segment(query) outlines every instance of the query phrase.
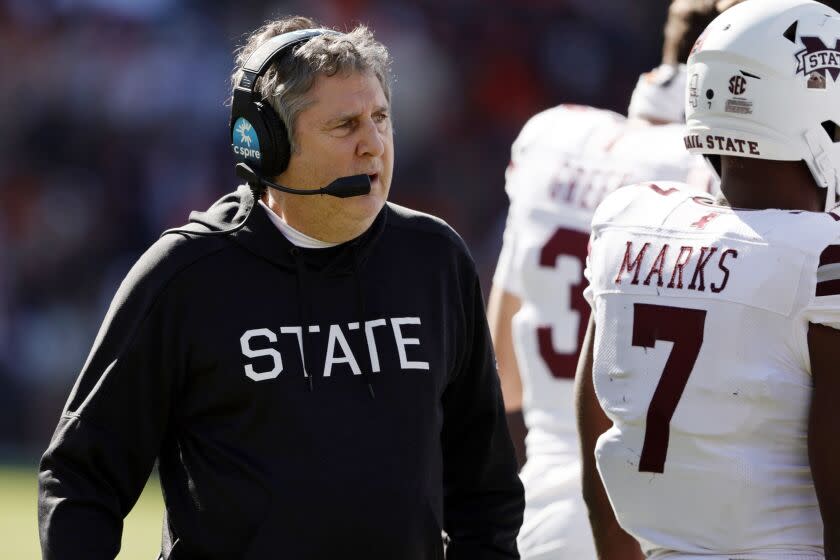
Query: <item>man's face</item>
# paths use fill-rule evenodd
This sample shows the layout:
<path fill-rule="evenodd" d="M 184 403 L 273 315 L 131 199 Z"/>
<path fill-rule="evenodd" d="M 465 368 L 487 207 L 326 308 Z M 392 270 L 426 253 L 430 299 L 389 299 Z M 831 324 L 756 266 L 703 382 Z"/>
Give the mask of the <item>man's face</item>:
<path fill-rule="evenodd" d="M 373 219 L 383 206 L 388 195 L 393 171 L 393 140 L 389 106 L 379 81 L 373 73 L 354 73 L 348 75 L 318 76 L 308 94 L 311 104 L 298 115 L 296 127 L 297 150 L 291 155 L 288 168 L 278 178 L 279 183 L 296 188 L 317 188 L 325 186 L 339 177 L 366 173 L 371 179 L 371 190 L 369 195 L 341 199 L 329 196 L 304 197 L 287 195 L 283 204 L 286 210 L 306 217 L 308 221 L 314 220 L 364 221 Z"/>

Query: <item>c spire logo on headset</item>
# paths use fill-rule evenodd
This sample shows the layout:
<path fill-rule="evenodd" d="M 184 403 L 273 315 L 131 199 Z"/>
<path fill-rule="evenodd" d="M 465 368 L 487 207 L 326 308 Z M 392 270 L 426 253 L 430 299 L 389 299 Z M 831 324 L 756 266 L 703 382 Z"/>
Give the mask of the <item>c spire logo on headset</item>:
<path fill-rule="evenodd" d="M 232 141 L 234 153 L 245 158 L 258 163 L 261 159 L 260 147 L 258 138 L 252 124 L 244 118 L 240 117 L 235 123 Z"/>

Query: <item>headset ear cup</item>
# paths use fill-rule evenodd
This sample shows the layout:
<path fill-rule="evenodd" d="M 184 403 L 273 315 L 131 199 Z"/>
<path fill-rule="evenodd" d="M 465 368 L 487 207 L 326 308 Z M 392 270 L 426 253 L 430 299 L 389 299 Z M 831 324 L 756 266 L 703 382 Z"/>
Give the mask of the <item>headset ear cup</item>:
<path fill-rule="evenodd" d="M 266 175 L 266 170 L 274 166 L 272 142 L 270 127 L 266 122 L 263 114 L 255 104 L 250 102 L 239 102 L 235 98 L 231 121 L 231 139 L 235 160 L 248 164 L 254 171 L 261 175 Z M 253 150 L 255 154 L 246 155 L 242 153 L 242 149 Z M 250 140 L 242 141 L 246 135 L 250 136 Z"/>
<path fill-rule="evenodd" d="M 282 120 L 268 103 L 258 103 L 260 113 L 270 136 L 270 146 L 266 146 L 266 151 L 270 156 L 266 159 L 266 163 L 270 163 L 270 167 L 264 167 L 263 171 L 266 176 L 273 177 L 283 172 L 287 168 L 290 155 L 290 147 L 288 137 L 287 129 Z"/>
<path fill-rule="evenodd" d="M 231 143 L 235 158 L 240 162 L 246 162 L 255 172 L 264 177 L 273 177 L 283 172 L 287 168 L 291 153 L 291 149 L 286 126 L 267 101 L 260 99 L 260 93 L 254 90 L 258 80 L 270 67 L 272 61 L 286 51 L 317 36 L 327 33 L 334 34 L 340 33 L 326 29 L 305 29 L 282 34 L 269 39 L 252 53 L 241 67 L 242 72 L 234 88 L 230 123 Z"/>

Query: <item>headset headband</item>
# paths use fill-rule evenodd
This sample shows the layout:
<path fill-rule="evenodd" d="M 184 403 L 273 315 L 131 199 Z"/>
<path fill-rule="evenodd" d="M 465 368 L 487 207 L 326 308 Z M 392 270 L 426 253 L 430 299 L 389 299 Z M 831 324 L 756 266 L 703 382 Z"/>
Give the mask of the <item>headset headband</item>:
<path fill-rule="evenodd" d="M 318 29 L 306 29 L 285 33 L 271 38 L 258 47 L 248 58 L 242 67 L 242 74 L 236 86 L 237 89 L 244 89 L 252 94 L 257 79 L 266 72 L 275 56 L 280 52 L 296 44 L 303 43 L 316 36 L 327 34 L 340 34 L 339 32 L 327 29 L 320 28 Z"/>
<path fill-rule="evenodd" d="M 262 44 L 250 55 L 242 66 L 240 75 L 233 92 L 230 123 L 231 145 L 236 160 L 240 163 L 248 166 L 256 176 L 272 177 L 281 173 L 287 166 L 291 153 L 287 127 L 271 107 L 270 103 L 255 89 L 256 81 L 270 68 L 272 61 L 286 51 L 317 36 L 341 33 L 327 29 L 304 29 L 275 36 Z"/>

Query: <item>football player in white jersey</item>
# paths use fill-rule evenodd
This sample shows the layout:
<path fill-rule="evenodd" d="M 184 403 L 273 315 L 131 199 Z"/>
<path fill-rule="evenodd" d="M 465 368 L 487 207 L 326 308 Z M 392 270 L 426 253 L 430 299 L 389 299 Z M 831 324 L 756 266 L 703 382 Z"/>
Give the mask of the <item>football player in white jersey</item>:
<path fill-rule="evenodd" d="M 714 176 L 700 156 L 692 156 L 684 148 L 684 117 L 685 61 L 696 37 L 718 12 L 713 2 L 702 0 L 676 0 L 671 4 L 665 30 L 662 66 L 640 78 L 631 100 L 627 118 L 614 112 L 580 106 L 560 105 L 530 118 L 513 145 L 511 162 L 506 175 L 506 188 L 511 202 L 502 249 L 488 305 L 488 314 L 495 345 L 509 425 L 523 463 L 522 449 L 527 446 L 527 460 L 521 474 L 526 491 L 525 520 L 518 539 L 523 560 L 593 558 L 594 550 L 580 489 L 580 460 L 574 415 L 573 378 L 590 310 L 583 297 L 583 274 L 592 213 L 602 198 L 620 186 L 651 179 L 688 181 L 703 189 L 710 188 Z"/>
<path fill-rule="evenodd" d="M 717 17 L 698 40 L 688 64 L 686 147 L 709 158 L 720 172 L 724 201 L 660 181 L 623 188 L 605 199 L 593 217 L 585 294 L 593 309 L 577 379 L 579 425 L 583 455 L 584 491 L 600 559 L 746 559 L 755 560 L 840 558 L 840 452 L 836 442 L 840 429 L 840 277 L 840 214 L 835 209 L 840 182 L 840 13 L 812 0 L 748 0 Z"/>

